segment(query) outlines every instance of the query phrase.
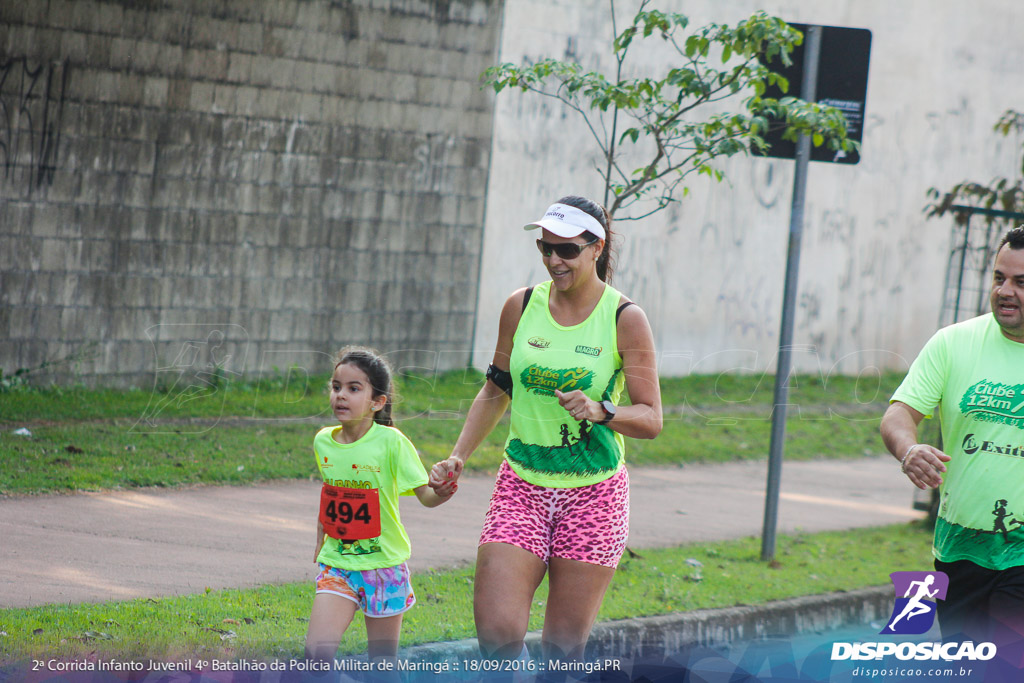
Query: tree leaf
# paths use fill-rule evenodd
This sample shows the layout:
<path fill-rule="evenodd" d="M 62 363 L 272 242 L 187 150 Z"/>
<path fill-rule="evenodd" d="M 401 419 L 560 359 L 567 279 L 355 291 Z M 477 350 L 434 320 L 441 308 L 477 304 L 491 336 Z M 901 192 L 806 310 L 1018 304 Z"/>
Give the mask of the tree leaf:
<path fill-rule="evenodd" d="M 628 128 L 622 135 L 619 140 L 620 144 L 628 137 L 633 143 L 637 142 L 639 135 L 639 130 L 636 128 Z"/>

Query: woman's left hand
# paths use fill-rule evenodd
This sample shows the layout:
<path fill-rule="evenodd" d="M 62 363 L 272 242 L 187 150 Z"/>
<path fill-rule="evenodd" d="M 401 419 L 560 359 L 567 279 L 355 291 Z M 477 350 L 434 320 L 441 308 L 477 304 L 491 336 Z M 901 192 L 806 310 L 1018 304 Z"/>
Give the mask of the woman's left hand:
<path fill-rule="evenodd" d="M 430 469 L 428 480 L 428 485 L 440 495 L 451 495 L 457 488 L 457 483 L 463 469 L 463 462 L 455 456 L 452 456 L 447 459 L 437 463 Z M 447 493 L 448 488 L 452 488 L 451 493 Z"/>
<path fill-rule="evenodd" d="M 576 390 L 565 393 L 555 389 L 554 394 L 558 400 L 560 405 L 568 412 L 573 419 L 578 421 L 587 420 L 594 422 L 600 421 L 604 416 L 604 412 L 599 403 L 586 396 L 582 391 Z"/>

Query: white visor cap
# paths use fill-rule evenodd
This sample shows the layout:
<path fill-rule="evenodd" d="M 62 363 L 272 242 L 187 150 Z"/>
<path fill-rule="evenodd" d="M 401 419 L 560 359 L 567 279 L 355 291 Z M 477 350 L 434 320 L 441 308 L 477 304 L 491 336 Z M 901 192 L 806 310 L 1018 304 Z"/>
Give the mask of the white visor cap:
<path fill-rule="evenodd" d="M 542 219 L 524 226 L 526 230 L 542 228 L 562 238 L 571 238 L 577 236 L 588 230 L 600 239 L 606 239 L 605 230 L 599 221 L 589 214 L 575 207 L 557 203 L 550 206 Z"/>

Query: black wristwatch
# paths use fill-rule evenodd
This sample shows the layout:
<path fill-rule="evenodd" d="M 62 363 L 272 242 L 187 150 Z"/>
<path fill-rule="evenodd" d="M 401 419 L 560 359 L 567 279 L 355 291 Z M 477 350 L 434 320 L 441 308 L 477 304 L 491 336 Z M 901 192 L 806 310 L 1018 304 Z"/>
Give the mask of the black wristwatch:
<path fill-rule="evenodd" d="M 605 425 L 611 421 L 616 414 L 617 406 L 609 400 L 602 400 L 600 404 L 605 414 L 604 418 L 595 424 Z"/>

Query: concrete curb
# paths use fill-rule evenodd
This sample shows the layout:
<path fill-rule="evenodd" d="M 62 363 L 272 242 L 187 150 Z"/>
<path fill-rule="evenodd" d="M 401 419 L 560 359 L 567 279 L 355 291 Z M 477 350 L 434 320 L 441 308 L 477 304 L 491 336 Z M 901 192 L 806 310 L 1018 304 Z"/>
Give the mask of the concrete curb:
<path fill-rule="evenodd" d="M 891 585 L 802 597 L 756 605 L 702 610 L 677 614 L 612 621 L 595 625 L 587 649 L 588 659 L 615 657 L 623 658 L 658 657 L 694 646 L 718 646 L 742 640 L 751 640 L 769 637 L 789 637 L 831 631 L 887 618 L 892 608 L 893 596 Z M 400 656 L 411 661 L 453 661 L 479 658 L 476 638 L 416 646 L 403 650 Z M 527 647 L 535 658 L 540 656 L 540 632 L 530 632 L 526 639 Z"/>

